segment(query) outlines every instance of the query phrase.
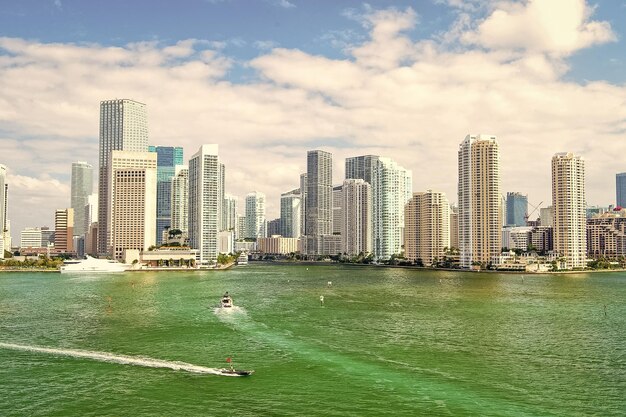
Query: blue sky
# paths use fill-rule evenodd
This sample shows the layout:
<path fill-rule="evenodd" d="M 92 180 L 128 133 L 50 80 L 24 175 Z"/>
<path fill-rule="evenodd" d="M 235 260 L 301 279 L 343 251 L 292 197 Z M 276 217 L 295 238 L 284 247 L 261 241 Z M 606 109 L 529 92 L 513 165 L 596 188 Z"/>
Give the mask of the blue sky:
<path fill-rule="evenodd" d="M 113 98 L 132 98 L 147 103 L 151 144 L 184 146 L 186 160 L 204 143 L 218 143 L 227 169 L 227 191 L 240 197 L 256 189 L 268 195 L 268 219 L 278 216 L 279 193 L 298 187 L 298 175 L 305 170 L 305 150 L 320 148 L 334 152 L 334 182 L 341 182 L 344 157 L 372 153 L 391 157 L 414 172 L 414 191 L 429 189 L 444 191 L 451 202 L 456 202 L 456 150 L 466 134 L 488 133 L 498 136 L 501 146 L 503 192 L 521 191 L 534 203 L 550 200 L 550 158 L 555 152 L 574 151 L 587 159 L 587 192 L 589 205 L 613 203 L 615 173 L 625 171 L 626 133 L 626 7 L 624 1 L 536 0 L 318 1 L 279 0 L 111 1 L 25 1 L 0 3 L 0 163 L 8 166 L 12 186 L 10 210 L 14 238 L 23 227 L 51 224 L 53 209 L 69 206 L 69 174 L 72 161 L 84 160 L 97 166 L 98 101 Z"/>

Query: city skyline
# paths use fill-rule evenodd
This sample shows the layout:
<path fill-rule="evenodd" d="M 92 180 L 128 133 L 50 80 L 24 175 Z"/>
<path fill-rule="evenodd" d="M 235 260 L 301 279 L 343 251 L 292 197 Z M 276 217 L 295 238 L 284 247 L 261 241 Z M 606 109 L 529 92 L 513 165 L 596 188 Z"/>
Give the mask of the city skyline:
<path fill-rule="evenodd" d="M 276 21 L 285 27 L 267 30 L 275 39 L 253 39 L 259 32 L 236 24 L 231 31 L 240 30 L 248 47 L 236 48 L 232 37 L 221 29 L 207 29 L 201 37 L 194 25 L 175 34 L 118 33 L 119 36 L 97 37 L 95 27 L 75 36 L 57 27 L 49 36 L 26 23 L 46 12 L 26 3 L 0 8 L 5 37 L 0 39 L 1 83 L 9 111 L 0 112 L 0 163 L 7 165 L 10 188 L 9 216 L 14 241 L 23 228 L 53 225 L 54 209 L 70 207 L 70 163 L 81 160 L 98 167 L 98 108 L 100 101 L 126 97 L 147 104 L 149 145 L 182 147 L 188 156 L 204 143 L 220 144 L 220 158 L 229 170 L 227 193 L 237 195 L 240 208 L 249 189 L 257 189 L 267 195 L 267 218 L 278 218 L 281 194 L 298 187 L 298 176 L 306 170 L 305 151 L 318 148 L 333 153 L 333 185 L 342 183 L 344 158 L 370 154 L 391 158 L 414 173 L 413 191 L 443 190 L 451 203 L 456 202 L 456 151 L 459 141 L 470 132 L 498 135 L 501 159 L 502 192 L 515 191 L 527 195 L 529 203 L 550 201 L 550 159 L 556 152 L 573 152 L 585 158 L 588 205 L 615 205 L 615 174 L 626 171 L 617 155 L 626 149 L 623 137 L 626 93 L 624 71 L 609 71 L 622 63 L 624 23 L 617 17 L 625 11 L 619 6 L 570 0 L 549 3 L 465 2 L 465 11 L 446 0 L 423 5 L 397 1 L 394 8 L 350 2 L 340 7 L 327 4 L 320 14 L 332 18 L 316 32 L 308 26 L 289 40 L 283 31 L 297 23 L 311 7 L 293 0 L 291 8 L 272 1 L 247 8 L 277 11 Z M 60 7 L 49 2 L 54 25 L 81 6 L 75 2 L 59 1 Z M 242 3 L 235 1 L 201 5 L 203 9 L 228 17 Z M 26 8 L 16 19 L 22 26 L 7 21 L 14 8 Z M 525 24 L 525 39 L 508 30 Z M 80 10 L 88 20 L 90 10 Z"/>

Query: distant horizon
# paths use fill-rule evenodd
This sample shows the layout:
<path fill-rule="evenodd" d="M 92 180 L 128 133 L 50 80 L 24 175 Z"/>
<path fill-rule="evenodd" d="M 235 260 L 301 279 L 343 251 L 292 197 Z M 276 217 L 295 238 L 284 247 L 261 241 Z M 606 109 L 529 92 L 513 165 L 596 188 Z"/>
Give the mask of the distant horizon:
<path fill-rule="evenodd" d="M 551 205 L 550 160 L 556 152 L 572 152 L 585 158 L 587 203 L 590 207 L 616 204 L 615 177 L 626 170 L 622 155 L 626 153 L 626 71 L 624 59 L 625 5 L 575 0 L 528 1 L 434 0 L 416 3 L 406 0 L 390 2 L 329 1 L 267 0 L 252 3 L 241 0 L 194 1 L 152 7 L 146 0 L 129 4 L 114 0 L 104 6 L 72 0 L 54 0 L 44 3 L 29 0 L 0 6 L 0 89 L 0 163 L 8 167 L 9 216 L 14 243 L 25 227 L 53 226 L 54 209 L 70 207 L 70 175 L 72 162 L 81 161 L 98 168 L 99 103 L 119 96 L 146 103 L 150 145 L 183 147 L 186 162 L 202 144 L 218 144 L 221 161 L 226 165 L 226 193 L 238 197 L 238 212 L 242 213 L 244 195 L 256 190 L 267 195 L 267 219 L 279 218 L 280 194 L 299 187 L 299 175 L 306 170 L 306 150 L 319 149 L 333 153 L 333 183 L 340 183 L 345 157 L 373 154 L 391 158 L 413 173 L 413 191 L 434 190 L 444 192 L 451 203 L 457 201 L 457 148 L 467 134 L 489 133 L 497 137 L 500 147 L 502 192 L 521 192 L 533 204 Z"/>

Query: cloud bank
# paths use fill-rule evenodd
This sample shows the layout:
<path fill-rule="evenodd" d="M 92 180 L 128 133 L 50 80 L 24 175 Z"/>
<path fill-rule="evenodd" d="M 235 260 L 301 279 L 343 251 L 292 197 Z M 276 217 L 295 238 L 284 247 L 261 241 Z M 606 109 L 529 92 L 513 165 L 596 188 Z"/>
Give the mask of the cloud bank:
<path fill-rule="evenodd" d="M 459 18 L 447 32 L 428 39 L 412 40 L 411 33 L 420 20 L 412 9 L 367 10 L 357 17 L 368 30 L 368 38 L 356 44 L 345 43 L 345 58 L 335 59 L 287 48 L 260 49 L 259 56 L 245 63 L 228 56 L 211 40 L 188 39 L 172 44 L 144 42 L 115 47 L 96 44 L 61 44 L 0 37 L 0 161 L 10 168 L 10 215 L 15 240 L 24 226 L 51 225 L 54 209 L 69 206 L 69 177 L 72 161 L 86 160 L 97 169 L 99 102 L 110 98 L 131 98 L 148 104 L 150 144 L 184 146 L 186 160 L 204 143 L 218 143 L 227 171 L 227 192 L 242 197 L 255 189 L 268 195 L 268 218 L 278 217 L 279 194 L 297 187 L 300 173 L 306 170 L 306 150 L 325 149 L 334 153 L 335 183 L 342 181 L 344 157 L 373 153 L 391 157 L 413 171 L 415 191 L 430 189 L 445 191 L 450 201 L 456 201 L 457 147 L 467 133 L 497 134 L 501 147 L 503 190 L 527 193 L 532 204 L 550 200 L 550 159 L 555 152 L 570 151 L 582 154 L 587 162 L 587 195 L 590 204 L 608 204 L 614 201 L 614 174 L 626 170 L 619 156 L 626 152 L 626 86 L 597 81 L 583 84 L 567 81 L 568 57 L 580 49 L 618 40 L 607 22 L 593 20 L 593 10 L 582 0 L 531 1 L 525 2 L 491 2 L 480 18 L 476 18 L 477 3 L 459 3 Z M 229 74 L 240 66 L 254 73 L 254 78 L 238 83 L 229 81 Z"/>

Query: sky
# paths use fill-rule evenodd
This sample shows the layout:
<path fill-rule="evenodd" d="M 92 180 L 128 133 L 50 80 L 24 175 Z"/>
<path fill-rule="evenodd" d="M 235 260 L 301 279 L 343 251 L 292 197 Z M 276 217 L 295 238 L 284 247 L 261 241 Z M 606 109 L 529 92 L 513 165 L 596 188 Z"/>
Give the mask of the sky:
<path fill-rule="evenodd" d="M 569 151 L 582 155 L 586 162 L 586 187 L 588 205 L 615 204 L 615 173 L 626 171 L 626 1 L 620 0 L 463 0 L 378 1 L 326 0 L 151 0 L 88 2 L 77 0 L 25 0 L 0 3 L 0 161 L 9 171 L 9 216 L 15 245 L 23 227 L 53 226 L 54 209 L 69 207 L 71 162 L 88 161 L 97 173 L 99 104 L 103 99 L 130 98 L 147 104 L 150 145 L 183 146 L 186 161 L 204 144 L 217 143 L 221 160 L 226 164 L 226 192 L 239 197 L 238 211 L 243 213 L 243 197 L 254 190 L 267 194 L 267 219 L 279 217 L 280 194 L 299 187 L 299 174 L 306 171 L 306 151 L 316 149 L 333 152 L 334 184 L 343 182 L 345 157 L 372 154 L 389 157 L 413 172 L 413 190 L 444 191 L 451 203 L 457 202 L 457 148 L 467 134 L 496 135 L 500 145 L 502 192 L 515 191 L 528 194 L 529 204 L 546 207 L 551 199 L 551 160 L 553 153 Z"/>

